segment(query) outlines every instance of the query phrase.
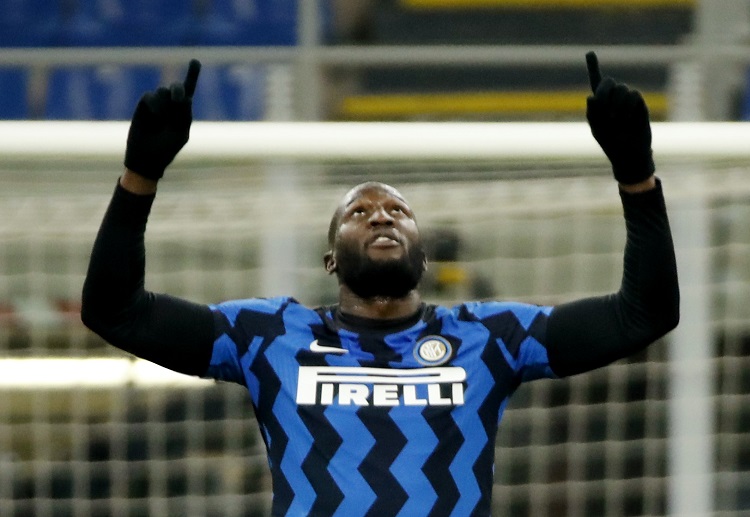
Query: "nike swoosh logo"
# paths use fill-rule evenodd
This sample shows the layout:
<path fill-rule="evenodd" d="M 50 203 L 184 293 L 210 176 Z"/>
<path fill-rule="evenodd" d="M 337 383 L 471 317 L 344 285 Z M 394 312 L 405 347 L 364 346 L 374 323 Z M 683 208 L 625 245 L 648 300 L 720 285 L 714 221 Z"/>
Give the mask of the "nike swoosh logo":
<path fill-rule="evenodd" d="M 318 353 L 325 353 L 344 354 L 348 353 L 348 350 L 340 348 L 325 346 L 319 344 L 317 339 L 311 342 L 309 347 L 310 351 Z"/>

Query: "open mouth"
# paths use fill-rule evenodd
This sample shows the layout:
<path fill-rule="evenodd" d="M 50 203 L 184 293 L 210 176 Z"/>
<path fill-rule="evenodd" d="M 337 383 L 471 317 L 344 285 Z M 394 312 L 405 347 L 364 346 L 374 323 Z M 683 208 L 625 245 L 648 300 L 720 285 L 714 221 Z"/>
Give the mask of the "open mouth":
<path fill-rule="evenodd" d="M 369 246 L 375 248 L 388 248 L 400 246 L 400 242 L 395 238 L 390 236 L 384 235 L 380 235 L 370 242 Z"/>

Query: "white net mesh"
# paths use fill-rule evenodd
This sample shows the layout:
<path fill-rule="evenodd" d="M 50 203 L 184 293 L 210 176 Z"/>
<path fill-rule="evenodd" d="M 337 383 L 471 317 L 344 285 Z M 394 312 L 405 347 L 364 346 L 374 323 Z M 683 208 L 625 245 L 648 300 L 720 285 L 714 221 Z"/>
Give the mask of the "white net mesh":
<path fill-rule="evenodd" d="M 396 185 L 410 202 L 427 237 L 432 261 L 423 296 L 430 302 L 448 303 L 473 298 L 516 300 L 549 304 L 615 290 L 619 283 L 625 234 L 617 188 L 603 160 L 529 158 L 501 161 L 320 160 L 316 161 L 192 160 L 175 163 L 161 186 L 147 230 L 147 287 L 204 303 L 267 294 L 290 294 L 310 305 L 333 302 L 336 282 L 324 274 L 321 261 L 329 219 L 341 194 L 360 181 L 373 178 Z M 0 383 L 0 516 L 180 515 L 262 516 L 270 510 L 270 481 L 263 448 L 246 392 L 238 386 L 203 384 L 183 386 L 65 382 L 41 389 L 38 381 Z M 541 381 L 520 387 L 502 421 L 497 444 L 493 515 L 576 516 L 668 514 L 670 415 L 669 337 L 634 358 L 566 381 Z M 29 158 L 0 160 L 0 362 L 16 358 L 124 358 L 123 354 L 87 331 L 79 321 L 80 292 L 93 240 L 119 172 L 120 157 L 107 158 Z M 700 169 L 669 158 L 658 163 L 670 208 L 698 199 L 707 209 L 709 246 L 702 252 L 709 266 L 710 342 L 700 344 L 710 352 L 712 433 L 708 441 L 714 466 L 709 478 L 715 515 L 739 515 L 750 509 L 750 273 L 750 161 L 707 159 Z"/>

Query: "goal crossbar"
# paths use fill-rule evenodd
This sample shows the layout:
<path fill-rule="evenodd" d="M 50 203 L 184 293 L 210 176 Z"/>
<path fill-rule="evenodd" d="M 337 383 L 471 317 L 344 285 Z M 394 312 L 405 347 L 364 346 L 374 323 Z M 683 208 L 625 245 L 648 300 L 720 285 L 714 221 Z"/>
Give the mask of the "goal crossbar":
<path fill-rule="evenodd" d="M 179 155 L 180 160 L 215 158 L 326 160 L 330 161 L 360 159 L 410 160 L 509 159 L 532 157 L 539 158 L 599 158 L 603 156 L 586 123 L 482 122 L 211 122 L 197 121 L 192 125 L 190 141 Z M 109 156 L 123 154 L 129 122 L 95 122 L 1 121 L 0 126 L 0 153 L 7 157 L 72 155 L 85 156 Z M 750 124 L 740 122 L 692 123 L 664 123 L 652 123 L 654 150 L 656 158 L 673 159 L 750 157 Z"/>

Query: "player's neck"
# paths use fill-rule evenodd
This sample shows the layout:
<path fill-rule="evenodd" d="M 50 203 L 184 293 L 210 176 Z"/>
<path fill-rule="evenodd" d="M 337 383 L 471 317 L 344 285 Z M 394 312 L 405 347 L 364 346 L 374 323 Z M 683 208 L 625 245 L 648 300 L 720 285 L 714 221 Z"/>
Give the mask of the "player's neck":
<path fill-rule="evenodd" d="M 422 304 L 421 296 L 416 289 L 409 292 L 406 296 L 397 298 L 391 297 L 383 297 L 363 298 L 357 295 L 346 286 L 341 285 L 339 295 L 339 310 L 346 314 L 359 317 L 373 319 L 395 319 L 408 317 L 416 313 L 420 308 Z"/>

